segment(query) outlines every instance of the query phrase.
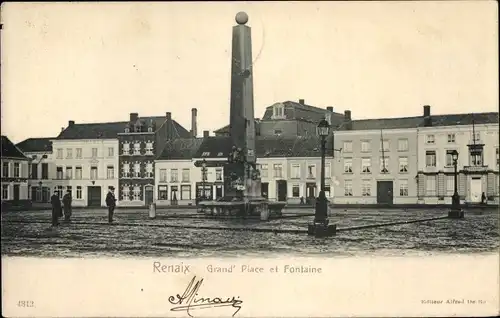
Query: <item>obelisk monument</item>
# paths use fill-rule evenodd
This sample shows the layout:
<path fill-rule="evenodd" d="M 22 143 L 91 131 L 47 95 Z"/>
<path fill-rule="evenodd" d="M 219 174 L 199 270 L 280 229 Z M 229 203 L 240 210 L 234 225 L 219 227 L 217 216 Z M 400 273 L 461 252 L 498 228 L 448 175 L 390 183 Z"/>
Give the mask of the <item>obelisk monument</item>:
<path fill-rule="evenodd" d="M 230 109 L 230 134 L 232 146 L 241 151 L 244 163 L 234 164 L 227 165 L 227 173 L 231 174 L 238 181 L 226 186 L 226 195 L 239 195 L 249 199 L 254 198 L 256 199 L 261 197 L 260 186 L 260 177 L 256 165 L 256 155 L 255 142 L 256 136 L 254 114 L 253 83 L 252 48 L 251 37 L 251 28 L 245 24 L 248 22 L 248 15 L 244 12 L 238 12 L 235 18 L 237 25 L 233 26 L 232 37 L 232 43 Z M 239 189 L 234 185 L 239 184 Z"/>

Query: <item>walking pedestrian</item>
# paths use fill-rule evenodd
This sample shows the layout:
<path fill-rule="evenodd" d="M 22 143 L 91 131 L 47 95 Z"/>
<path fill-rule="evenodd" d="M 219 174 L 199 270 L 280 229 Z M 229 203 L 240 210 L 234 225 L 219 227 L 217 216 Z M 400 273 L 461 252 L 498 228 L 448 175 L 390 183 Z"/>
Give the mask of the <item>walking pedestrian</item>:
<path fill-rule="evenodd" d="M 67 192 L 64 196 L 62 201 L 63 201 L 64 214 L 65 220 L 66 222 L 70 222 L 70 218 L 72 214 L 72 200 L 71 191 L 69 190 L 67 190 Z"/>
<path fill-rule="evenodd" d="M 57 191 L 56 190 L 52 196 L 51 195 L 52 215 L 52 226 L 58 226 L 59 224 L 59 218 L 61 215 L 61 204 L 59 196 Z"/>
<path fill-rule="evenodd" d="M 114 187 L 110 187 L 109 190 L 109 191 L 106 197 L 106 204 L 108 208 L 108 222 L 111 223 L 113 222 L 113 215 L 116 204 L 116 199 L 114 193 Z"/>

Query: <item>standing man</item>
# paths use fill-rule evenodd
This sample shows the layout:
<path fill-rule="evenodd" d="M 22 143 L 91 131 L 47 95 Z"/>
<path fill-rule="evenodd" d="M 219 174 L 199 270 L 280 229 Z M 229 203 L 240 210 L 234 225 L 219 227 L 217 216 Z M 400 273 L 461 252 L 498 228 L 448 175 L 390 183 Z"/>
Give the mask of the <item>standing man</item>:
<path fill-rule="evenodd" d="M 114 193 L 114 187 L 110 186 L 109 191 L 106 197 L 106 204 L 108 208 L 108 222 L 111 223 L 113 222 L 113 215 L 116 204 L 116 199 Z"/>
<path fill-rule="evenodd" d="M 52 226 L 58 226 L 59 224 L 59 219 L 61 212 L 61 203 L 57 192 L 56 190 L 52 196 L 51 195 L 52 215 Z"/>
<path fill-rule="evenodd" d="M 63 200 L 63 204 L 65 221 L 68 222 L 70 221 L 70 218 L 72 214 L 72 200 L 71 191 L 69 190 L 67 190 L 67 192 L 64 196 L 62 202 Z"/>

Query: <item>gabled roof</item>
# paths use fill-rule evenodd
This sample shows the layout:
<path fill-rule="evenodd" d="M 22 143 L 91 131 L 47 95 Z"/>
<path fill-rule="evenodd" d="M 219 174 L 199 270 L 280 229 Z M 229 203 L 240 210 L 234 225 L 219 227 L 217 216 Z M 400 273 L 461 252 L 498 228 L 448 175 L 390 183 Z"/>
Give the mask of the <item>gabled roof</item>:
<path fill-rule="evenodd" d="M 26 153 L 29 152 L 52 152 L 52 144 L 51 140 L 56 139 L 52 137 L 50 138 L 30 138 L 25 140 L 21 142 L 16 145 L 20 150 Z"/>
<path fill-rule="evenodd" d="M 157 159 L 160 160 L 171 160 L 192 159 L 202 143 L 203 143 L 203 138 L 177 138 L 167 142 L 164 149 Z"/>
<path fill-rule="evenodd" d="M 319 157 L 321 153 L 320 150 L 320 142 L 319 137 L 315 136 L 258 136 L 256 140 L 256 153 L 258 158 L 273 157 Z M 221 136 L 219 137 L 211 137 L 205 138 L 203 142 L 195 153 L 194 158 L 227 158 L 232 149 L 232 145 L 231 138 L 227 136 Z M 326 156 L 332 156 L 332 136 L 327 139 L 327 147 Z"/>
<path fill-rule="evenodd" d="M 351 120 L 351 129 L 349 129 L 345 122 L 336 130 L 370 130 L 391 129 L 400 129 L 425 127 L 425 121 L 423 116 L 416 116 L 414 117 L 384 118 L 380 119 L 373 119 Z M 486 112 L 488 113 L 462 114 L 431 115 L 431 127 L 466 125 L 472 125 L 473 120 L 475 124 L 490 124 L 499 123 L 499 112 Z"/>
<path fill-rule="evenodd" d="M 28 158 L 23 154 L 21 150 L 12 143 L 6 136 L 2 135 L 1 136 L 1 158 L 10 158 L 24 160 L 28 160 Z"/>
<path fill-rule="evenodd" d="M 56 139 L 116 139 L 119 133 L 123 133 L 125 131 L 125 127 L 129 124 L 129 121 L 124 121 L 120 122 L 94 123 L 72 124 L 62 131 Z M 167 121 L 166 117 L 157 116 L 155 117 L 141 117 L 146 123 L 153 119 L 156 125 L 156 129 L 159 129 L 164 123 L 170 127 L 166 128 L 173 133 L 173 137 L 187 138 L 191 135 L 187 130 L 174 120 Z"/>

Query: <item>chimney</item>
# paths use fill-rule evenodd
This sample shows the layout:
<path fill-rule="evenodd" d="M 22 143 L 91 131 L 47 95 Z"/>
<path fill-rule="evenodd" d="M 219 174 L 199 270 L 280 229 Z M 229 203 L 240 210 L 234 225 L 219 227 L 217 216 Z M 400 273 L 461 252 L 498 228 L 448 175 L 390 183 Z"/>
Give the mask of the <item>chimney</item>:
<path fill-rule="evenodd" d="M 130 122 L 136 122 L 138 119 L 138 115 L 139 117 L 138 113 L 130 113 Z"/>
<path fill-rule="evenodd" d="M 70 127 L 74 125 L 75 123 L 75 121 L 71 120 L 68 122 L 68 126 Z"/>
<path fill-rule="evenodd" d="M 171 120 L 171 112 L 166 112 L 166 118 L 167 120 Z"/>
<path fill-rule="evenodd" d="M 195 137 L 197 136 L 197 108 L 192 108 L 191 112 L 192 112 L 191 120 L 191 124 L 192 130 L 191 128 L 192 134 L 192 136 Z"/>
<path fill-rule="evenodd" d="M 204 131 L 203 132 L 203 138 L 208 138 L 209 136 L 209 132 L 210 131 L 206 130 Z"/>
<path fill-rule="evenodd" d="M 431 126 L 432 126 L 432 120 L 431 116 L 430 107 L 429 105 L 424 105 L 423 108 L 424 126 L 428 127 Z"/>
<path fill-rule="evenodd" d="M 352 126 L 351 111 L 349 110 L 345 110 L 344 115 L 344 124 L 347 130 L 352 130 Z"/>
<path fill-rule="evenodd" d="M 333 107 L 332 106 L 328 106 L 326 109 L 328 110 L 326 111 L 333 112 Z"/>
<path fill-rule="evenodd" d="M 64 127 L 61 127 L 61 132 L 62 132 L 66 129 Z"/>
<path fill-rule="evenodd" d="M 305 100 L 303 99 L 299 99 L 299 104 L 304 105 L 305 105 Z"/>
<path fill-rule="evenodd" d="M 256 136 L 260 136 L 261 135 L 260 126 L 260 118 L 255 118 L 255 130 Z"/>

